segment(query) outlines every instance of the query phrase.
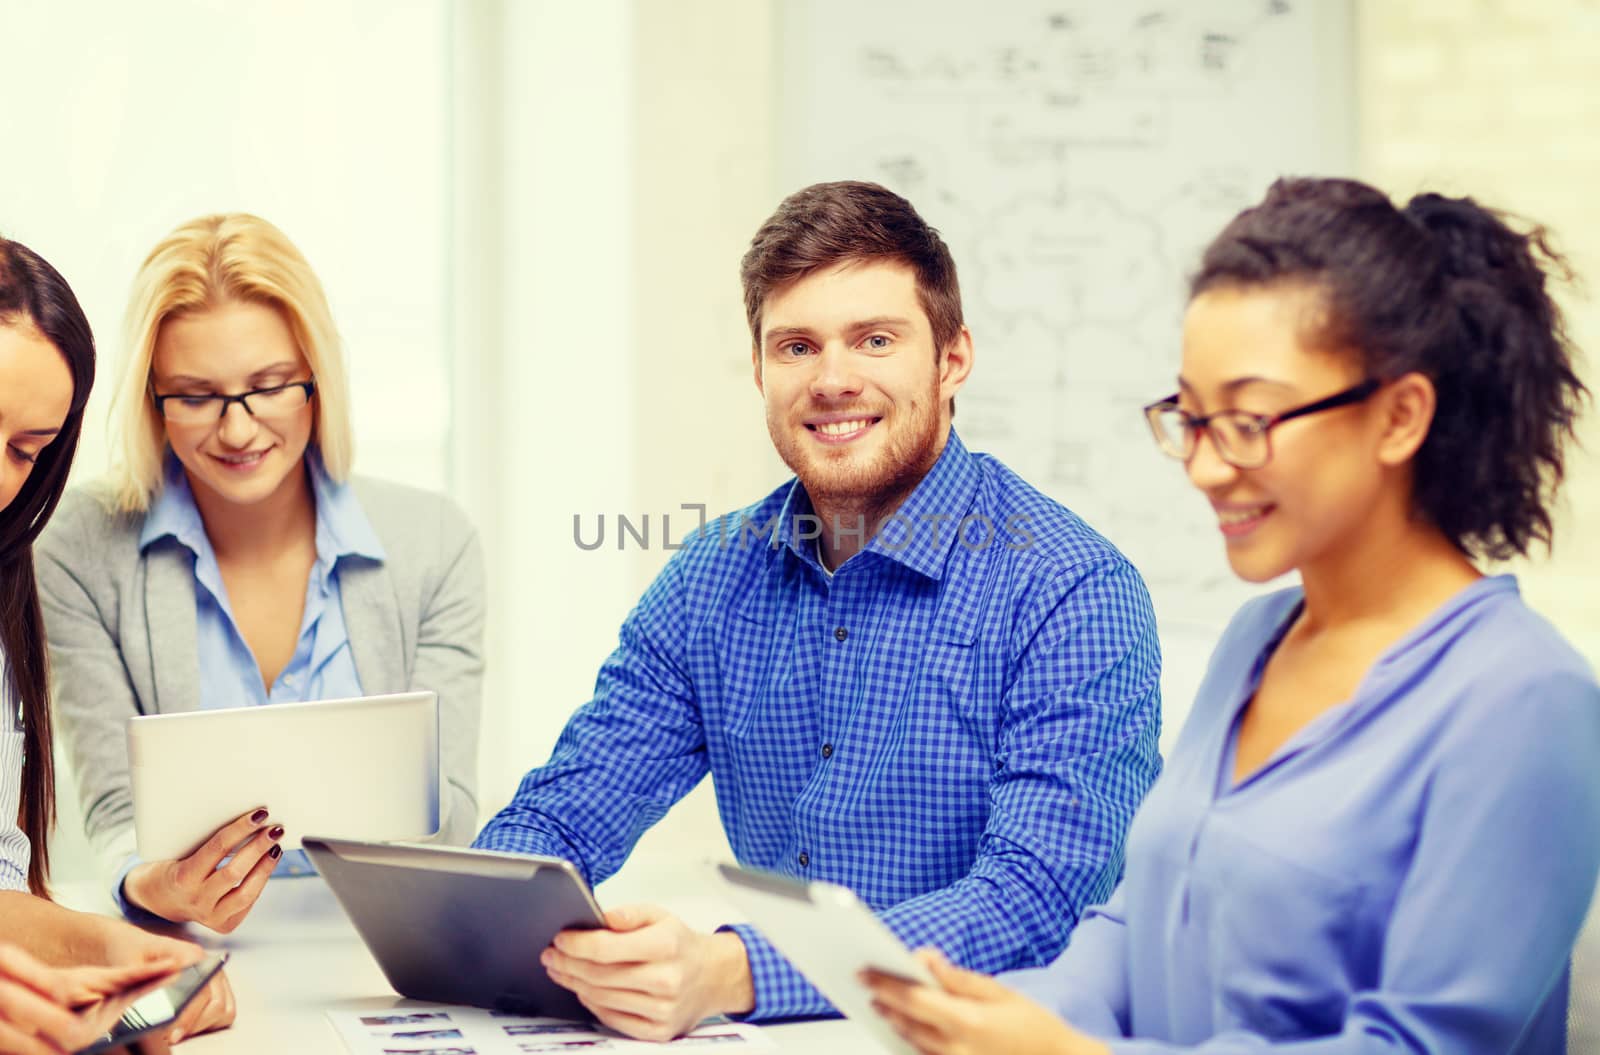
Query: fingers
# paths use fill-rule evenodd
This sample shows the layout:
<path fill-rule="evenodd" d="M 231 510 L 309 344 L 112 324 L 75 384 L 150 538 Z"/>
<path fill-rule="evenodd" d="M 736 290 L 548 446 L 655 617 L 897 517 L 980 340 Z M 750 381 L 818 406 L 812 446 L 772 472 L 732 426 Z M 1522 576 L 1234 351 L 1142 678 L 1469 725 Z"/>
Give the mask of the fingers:
<path fill-rule="evenodd" d="M 75 1015 L 60 1004 L 48 998 L 26 985 L 0 979 L 0 1020 L 22 1036 L 36 1038 L 33 1049 L 23 1045 L 23 1050 L 38 1050 L 53 1052 L 59 1049 L 75 1051 L 94 1038 L 88 1027 Z"/>
<path fill-rule="evenodd" d="M 607 913 L 608 924 L 617 921 L 616 929 L 568 930 L 558 933 L 552 942 L 553 947 L 567 956 L 599 963 L 635 963 L 665 959 L 677 953 L 679 932 L 688 930 L 676 918 L 653 906 L 630 906 Z"/>
<path fill-rule="evenodd" d="M 622 906 L 605 912 L 606 926 L 614 931 L 626 932 L 639 929 L 670 918 L 670 914 L 664 909 L 658 906 L 646 904 Z"/>
<path fill-rule="evenodd" d="M 170 1055 L 171 1045 L 168 1039 L 158 1033 L 149 1033 L 134 1042 L 131 1048 L 126 1047 L 115 1049 L 113 1055 Z"/>
<path fill-rule="evenodd" d="M 175 1045 L 185 1038 L 228 1027 L 233 1023 L 236 1013 L 235 999 L 225 973 L 218 973 L 184 1010 L 167 1034 L 168 1043 Z"/>
<path fill-rule="evenodd" d="M 990 999 L 1009 994 L 1010 990 L 988 976 L 952 965 L 937 949 L 927 948 L 918 953 L 919 958 L 928 966 L 936 981 L 948 992 L 961 996 L 978 999 Z"/>
<path fill-rule="evenodd" d="M 629 1037 L 654 1042 L 665 1042 L 674 1039 L 681 1031 L 675 1030 L 669 1022 L 645 1017 L 612 1008 L 601 1002 L 593 1002 L 580 994 L 580 1002 L 604 1025 Z"/>
<path fill-rule="evenodd" d="M 921 1021 L 874 1001 L 873 1007 L 888 1023 L 894 1031 L 924 1055 L 951 1055 L 955 1050 L 950 1039 L 939 1026 Z"/>
<path fill-rule="evenodd" d="M 212 914 L 214 928 L 222 933 L 231 933 L 244 919 L 257 901 L 274 871 L 281 856 L 281 847 L 274 843 L 267 852 L 260 856 L 238 885 L 223 895 L 215 905 Z"/>
<path fill-rule="evenodd" d="M 215 997 L 209 985 L 192 999 L 167 1031 L 166 1036 L 169 1044 L 177 1045 L 183 1038 L 199 1031 L 200 1024 L 210 1012 L 210 1006 Z"/>
<path fill-rule="evenodd" d="M 213 872 L 230 851 L 244 843 L 268 818 L 267 807 L 260 807 L 219 828 L 200 848 L 182 861 L 183 865 L 192 865 L 202 879 Z"/>
<path fill-rule="evenodd" d="M 136 984 L 174 971 L 185 965 L 176 955 L 168 953 L 165 959 L 155 958 L 118 966 L 65 968 L 58 970 L 64 986 L 65 998 L 60 1002 L 76 1007 L 122 991 Z"/>
<path fill-rule="evenodd" d="M 587 960 L 566 955 L 551 947 L 541 954 L 541 963 L 554 980 L 570 990 L 577 985 L 599 989 L 617 989 L 658 996 L 672 996 L 683 989 L 683 972 L 673 963 L 644 962 L 614 963 Z"/>
<path fill-rule="evenodd" d="M 264 861 L 269 862 L 269 871 L 283 851 L 277 844 L 285 832 L 281 824 L 258 829 L 243 845 L 238 847 L 232 858 L 209 874 L 200 885 L 201 897 L 209 900 L 215 917 L 215 906 L 230 892 L 246 881 L 258 864 Z"/>
<path fill-rule="evenodd" d="M 55 1004 L 65 1004 L 69 994 L 60 973 L 39 961 L 19 946 L 7 943 L 0 945 L 0 978 L 25 986 Z"/>
<path fill-rule="evenodd" d="M 579 985 L 574 991 L 585 1005 L 619 1014 L 632 1016 L 645 1021 L 664 1023 L 675 1018 L 676 1005 L 674 1001 L 652 994 L 635 990 L 585 986 Z"/>
<path fill-rule="evenodd" d="M 142 865 L 131 872 L 125 887 L 131 894 L 135 885 L 142 891 L 137 902 L 171 920 L 200 923 L 222 933 L 229 933 L 242 922 L 259 896 L 283 851 L 279 843 L 286 831 L 282 825 L 254 825 L 257 818 L 266 818 L 260 809 L 220 829 L 198 852 L 178 862 L 160 862 L 154 875 L 148 875 L 140 870 L 151 866 Z M 233 855 L 224 864 L 217 854 L 218 848 Z"/>
<path fill-rule="evenodd" d="M 37 1036 L 19 1029 L 0 1018 L 0 1050 L 10 1055 L 64 1055 L 64 1050 Z"/>

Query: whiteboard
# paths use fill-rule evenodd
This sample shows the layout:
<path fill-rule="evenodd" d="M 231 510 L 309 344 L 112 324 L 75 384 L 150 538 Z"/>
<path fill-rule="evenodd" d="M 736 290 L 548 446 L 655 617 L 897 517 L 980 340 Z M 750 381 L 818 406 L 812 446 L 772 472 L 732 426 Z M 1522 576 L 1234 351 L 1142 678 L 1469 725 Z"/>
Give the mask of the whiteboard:
<path fill-rule="evenodd" d="M 1215 638 L 1239 603 L 1255 592 L 1231 575 L 1210 508 L 1189 486 L 1178 463 L 1157 454 L 1139 407 L 1174 391 L 1186 281 L 1208 239 L 1280 174 L 1348 175 L 1354 168 L 1353 15 L 1349 0 L 1188 0 L 1133 4 L 1086 0 L 1018 0 L 996 5 L 938 0 L 813 0 L 782 5 L 777 52 L 780 170 L 786 192 L 820 180 L 869 178 L 905 195 L 950 244 L 961 278 L 964 307 L 976 343 L 975 373 L 957 400 L 956 428 L 969 448 L 988 451 L 1088 520 L 1132 559 L 1150 586 L 1162 632 L 1167 744 L 1191 701 Z"/>

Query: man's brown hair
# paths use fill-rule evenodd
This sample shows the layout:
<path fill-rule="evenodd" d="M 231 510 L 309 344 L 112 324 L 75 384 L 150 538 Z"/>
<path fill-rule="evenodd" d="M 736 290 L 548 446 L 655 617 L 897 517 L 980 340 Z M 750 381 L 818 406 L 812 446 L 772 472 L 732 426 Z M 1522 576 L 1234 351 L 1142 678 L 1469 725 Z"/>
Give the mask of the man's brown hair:
<path fill-rule="evenodd" d="M 763 305 L 772 293 L 822 268 L 849 261 L 882 260 L 900 261 L 913 269 L 919 302 L 931 324 L 936 350 L 941 351 L 960 335 L 963 319 L 956 268 L 949 250 L 937 231 L 926 223 L 907 200 L 873 182 L 845 181 L 811 185 L 787 197 L 757 231 L 740 265 L 747 316 L 754 344 L 760 345 Z"/>

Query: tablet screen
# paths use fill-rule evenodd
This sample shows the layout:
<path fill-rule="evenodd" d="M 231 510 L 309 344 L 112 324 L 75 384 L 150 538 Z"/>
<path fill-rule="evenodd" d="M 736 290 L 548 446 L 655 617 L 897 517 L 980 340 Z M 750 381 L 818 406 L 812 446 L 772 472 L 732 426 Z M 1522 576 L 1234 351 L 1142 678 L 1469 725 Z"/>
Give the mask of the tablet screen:
<path fill-rule="evenodd" d="M 169 1026 L 193 998 L 210 980 L 227 960 L 227 952 L 208 956 L 197 963 L 150 983 L 145 983 L 125 993 L 110 997 L 82 1012 L 86 1017 L 93 1016 L 103 1019 L 118 1016 L 107 1026 L 101 1026 L 105 1033 L 75 1055 L 89 1055 L 127 1044 L 149 1032 Z"/>

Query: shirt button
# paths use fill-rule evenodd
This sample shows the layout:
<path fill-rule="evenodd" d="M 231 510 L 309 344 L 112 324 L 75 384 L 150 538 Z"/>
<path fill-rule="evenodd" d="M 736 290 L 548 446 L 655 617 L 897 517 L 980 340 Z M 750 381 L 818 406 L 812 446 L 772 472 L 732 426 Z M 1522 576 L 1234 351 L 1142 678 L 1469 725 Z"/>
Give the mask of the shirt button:
<path fill-rule="evenodd" d="M 803 850 L 798 856 L 798 863 L 801 868 L 808 868 L 810 861 L 809 854 Z"/>
<path fill-rule="evenodd" d="M 831 758 L 834 750 L 832 743 L 826 743 L 822 745 L 821 752 L 822 757 L 825 759 Z"/>
<path fill-rule="evenodd" d="M 848 632 L 845 627 L 841 626 L 834 631 L 834 635 L 837 641 L 844 642 L 848 636 Z"/>

